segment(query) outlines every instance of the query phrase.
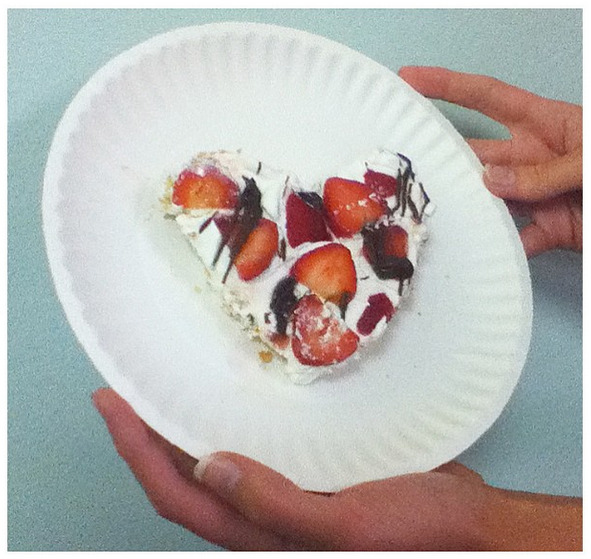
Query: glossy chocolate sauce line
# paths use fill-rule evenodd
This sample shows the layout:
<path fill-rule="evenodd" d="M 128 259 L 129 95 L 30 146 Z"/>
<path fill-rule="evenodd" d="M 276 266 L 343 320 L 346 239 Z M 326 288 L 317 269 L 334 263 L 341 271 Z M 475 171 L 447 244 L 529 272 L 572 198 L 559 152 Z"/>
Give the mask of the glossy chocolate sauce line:
<path fill-rule="evenodd" d="M 411 212 L 413 220 L 416 222 L 420 222 L 420 215 L 414 202 L 412 199 L 412 186 L 417 183 L 412 182 L 414 183 L 410 183 L 407 193 L 408 195 L 408 206 Z"/>
<path fill-rule="evenodd" d="M 262 215 L 261 194 L 253 178 L 243 177 L 246 186 L 240 195 L 238 206 L 235 212 L 227 234 L 223 235 L 213 260 L 212 267 L 216 265 L 225 246 L 229 246 L 230 250 L 230 261 L 222 279 L 224 284 L 237 256 L 251 233 L 257 225 Z"/>
<path fill-rule="evenodd" d="M 397 201 L 395 206 L 393 212 L 401 208 L 401 215 L 404 216 L 408 207 L 412 215 L 413 220 L 421 224 L 424 215 L 425 209 L 430 201 L 421 182 L 417 183 L 415 179 L 415 174 L 412 169 L 412 165 L 409 159 L 400 153 L 397 155 L 407 164 L 403 173 L 398 169 L 397 184 Z M 420 211 L 412 198 L 412 187 L 417 184 L 420 189 L 424 202 Z"/>
<path fill-rule="evenodd" d="M 287 276 L 278 282 L 273 291 L 270 304 L 270 308 L 275 316 L 276 322 L 276 330 L 280 335 L 285 335 L 291 314 L 297 303 L 298 299 L 295 293 L 295 288 L 298 282 L 291 276 Z"/>
<path fill-rule="evenodd" d="M 426 208 L 430 202 L 430 199 L 425 190 L 422 183 L 418 182 L 422 195 L 423 195 L 424 203 L 421 210 L 420 214 L 419 219 L 422 223 L 422 221 L 425 211 Z"/>
<path fill-rule="evenodd" d="M 364 238 L 364 246 L 367 251 L 368 260 L 374 272 L 379 279 L 396 279 L 400 281 L 410 280 L 414 272 L 414 267 L 410 260 L 406 257 L 399 257 L 388 254 L 384 252 L 382 229 L 366 228 L 361 231 Z"/>
<path fill-rule="evenodd" d="M 407 191 L 409 183 L 409 179 L 415 175 L 412 171 L 410 160 L 400 154 L 397 154 L 408 164 L 402 173 L 399 168 L 397 175 L 397 190 L 396 195 L 397 199 L 396 204 L 393 210 L 394 212 L 400 208 L 402 217 L 406 212 L 407 203 L 408 197 L 408 193 Z"/>
<path fill-rule="evenodd" d="M 203 233 L 203 232 L 210 224 L 214 219 L 216 216 L 218 212 L 216 210 L 213 214 L 202 223 L 198 230 L 199 234 Z"/>
<path fill-rule="evenodd" d="M 281 238 L 281 239 L 279 243 L 277 254 L 279 258 L 283 261 L 287 260 L 286 259 L 286 254 L 287 248 L 285 238 Z"/>
<path fill-rule="evenodd" d="M 301 191 L 296 193 L 306 204 L 322 213 L 325 210 L 323 201 L 322 196 L 315 192 L 309 191 Z"/>

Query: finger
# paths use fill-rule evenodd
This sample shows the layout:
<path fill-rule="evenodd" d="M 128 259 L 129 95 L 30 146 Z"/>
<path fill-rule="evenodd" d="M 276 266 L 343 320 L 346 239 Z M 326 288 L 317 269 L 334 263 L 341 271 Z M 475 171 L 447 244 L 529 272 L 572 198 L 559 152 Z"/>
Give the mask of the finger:
<path fill-rule="evenodd" d="M 533 257 L 547 251 L 554 249 L 558 247 L 558 243 L 556 239 L 550 235 L 541 227 L 535 223 L 531 223 L 520 230 L 520 236 L 527 258 Z"/>
<path fill-rule="evenodd" d="M 467 142 L 478 158 L 483 164 L 502 165 L 510 165 L 515 163 L 514 159 L 515 155 L 513 140 L 472 139 L 466 139 Z"/>
<path fill-rule="evenodd" d="M 148 426 L 144 424 L 149 436 L 154 444 L 161 448 L 161 452 L 166 453 L 178 472 L 186 479 L 192 483 L 194 479 L 193 476 L 193 471 L 196 464 L 197 460 L 183 451 L 183 450 L 169 442 Z"/>
<path fill-rule="evenodd" d="M 449 474 L 458 476 L 473 480 L 479 482 L 483 482 L 483 479 L 481 475 L 460 463 L 455 461 L 454 461 L 443 464 L 432 471 Z"/>
<path fill-rule="evenodd" d="M 530 224 L 521 228 L 520 235 L 527 256 L 532 257 L 546 251 L 558 248 L 574 250 L 581 252 L 583 248 L 582 225 L 582 190 L 574 194 L 567 194 L 552 200 L 537 203 L 532 205 L 532 220 Z"/>
<path fill-rule="evenodd" d="M 165 500 L 164 496 L 168 494 L 174 495 L 179 485 L 185 490 L 189 484 L 178 475 L 178 471 L 170 467 L 170 456 L 164 452 L 164 445 L 157 443 L 155 438 L 145 424 L 135 413 L 129 404 L 112 390 L 108 389 L 100 389 L 93 396 L 93 401 L 98 411 L 104 418 L 118 452 L 128 464 L 142 485 L 152 490 L 152 494 L 159 500 Z"/>
<path fill-rule="evenodd" d="M 533 209 L 532 205 L 526 202 L 517 201 L 511 200 L 504 200 L 505 204 L 511 216 L 517 220 L 523 220 L 524 218 L 531 219 Z"/>
<path fill-rule="evenodd" d="M 241 512 L 246 518 L 272 532 L 293 538 L 306 543 L 313 547 L 329 543 L 334 535 L 339 533 L 337 525 L 338 517 L 331 506 L 331 497 L 324 496 L 304 491 L 279 473 L 255 461 L 243 456 L 231 453 L 216 453 L 200 461 L 195 470 L 195 477 Z"/>
<path fill-rule="evenodd" d="M 399 76 L 420 93 L 427 97 L 447 101 L 480 112 L 496 121 L 508 124 L 520 120 L 529 113 L 533 101 L 546 101 L 532 93 L 488 76 L 458 72 L 438 67 L 407 66 L 399 69 Z"/>
<path fill-rule="evenodd" d="M 138 480 L 158 513 L 169 520 L 182 525 L 208 541 L 232 549 L 283 549 L 285 545 L 281 539 L 247 522 L 211 492 L 197 485 L 194 480 L 188 481 L 174 466 L 164 444 L 158 441 L 129 405 L 111 389 L 100 389 L 93 396 L 93 403 L 104 418 L 118 452 L 127 463 Z"/>
<path fill-rule="evenodd" d="M 506 199 L 529 201 L 539 201 L 552 198 L 563 193 L 582 189 L 582 148 L 563 156 L 535 165 L 525 165 L 514 167 L 486 165 L 483 177 L 486 186 L 495 195 Z"/>
<path fill-rule="evenodd" d="M 526 165 L 534 165 L 544 160 L 550 161 L 557 157 L 555 152 L 547 151 L 535 142 L 529 144 L 521 142 L 517 142 L 512 138 L 503 140 L 489 139 L 471 139 L 466 140 L 481 162 L 486 165 L 507 166 L 512 167 Z"/>

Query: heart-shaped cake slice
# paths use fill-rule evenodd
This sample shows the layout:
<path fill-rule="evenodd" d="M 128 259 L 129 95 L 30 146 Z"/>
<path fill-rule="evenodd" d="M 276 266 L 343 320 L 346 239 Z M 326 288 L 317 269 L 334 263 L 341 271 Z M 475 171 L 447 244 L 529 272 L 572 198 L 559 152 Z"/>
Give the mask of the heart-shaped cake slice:
<path fill-rule="evenodd" d="M 408 291 L 418 260 L 419 250 L 427 235 L 424 217 L 433 209 L 422 183 L 418 181 L 409 159 L 400 154 L 380 150 L 349 168 L 316 184 L 305 184 L 292 173 L 277 170 L 240 153 L 223 151 L 200 154 L 176 176 L 169 180 L 163 200 L 166 213 L 174 218 L 207 270 L 211 286 L 220 291 L 223 308 L 241 323 L 251 336 L 260 340 L 285 362 L 285 371 L 294 382 L 305 383 L 334 370 L 336 366 L 359 354 L 362 348 L 381 336 Z"/>

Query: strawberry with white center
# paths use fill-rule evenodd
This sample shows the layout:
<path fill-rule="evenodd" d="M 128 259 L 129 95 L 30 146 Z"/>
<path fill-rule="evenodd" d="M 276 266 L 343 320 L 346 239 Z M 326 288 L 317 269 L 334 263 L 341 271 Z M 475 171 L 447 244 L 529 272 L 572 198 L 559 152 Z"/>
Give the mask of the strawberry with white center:
<path fill-rule="evenodd" d="M 188 210 L 199 209 L 233 209 L 237 204 L 240 191 L 237 184 L 231 179 L 213 167 L 209 167 L 198 173 L 188 169 L 183 171 L 179 176 L 173 186 L 172 202 Z"/>
<path fill-rule="evenodd" d="M 364 226 L 377 221 L 386 214 L 388 208 L 386 204 L 369 186 L 356 181 L 335 177 L 327 179 L 324 186 L 323 200 L 331 230 L 339 237 L 347 238 L 359 233 Z"/>
<path fill-rule="evenodd" d="M 340 243 L 328 243 L 312 250 L 301 256 L 292 267 L 290 274 L 300 283 L 308 287 L 311 291 L 325 300 L 341 306 L 346 305 L 355 295 L 357 284 L 356 268 L 349 249 Z"/>
<path fill-rule="evenodd" d="M 320 298 L 313 294 L 301 298 L 293 312 L 293 326 L 292 349 L 295 356 L 301 364 L 313 366 L 327 366 L 342 362 L 352 355 L 357 350 L 359 338 L 356 333 L 349 329 L 341 318 L 339 309 L 333 305 L 323 303 Z"/>

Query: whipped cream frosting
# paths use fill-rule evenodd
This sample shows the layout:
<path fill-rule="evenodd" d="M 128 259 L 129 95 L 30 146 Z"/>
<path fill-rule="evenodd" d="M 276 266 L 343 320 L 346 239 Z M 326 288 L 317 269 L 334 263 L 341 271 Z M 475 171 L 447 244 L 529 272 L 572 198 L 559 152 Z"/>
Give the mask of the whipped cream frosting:
<path fill-rule="evenodd" d="M 348 248 L 354 263 L 357 277 L 357 288 L 343 315 L 336 304 L 325 301 L 327 312 L 342 316 L 345 324 L 359 336 L 358 348 L 353 357 L 382 335 L 388 323 L 384 316 L 370 333 L 363 335 L 358 330 L 358 322 L 373 295 L 385 293 L 395 309 L 408 292 L 412 279 L 379 279 L 363 253 L 364 237 L 360 234 L 342 238 L 332 235 L 332 241 L 306 242 L 292 248 L 286 240 L 286 198 L 293 192 L 315 192 L 321 197 L 324 183 L 304 184 L 292 173 L 276 169 L 238 152 L 219 151 L 198 154 L 186 168 L 198 175 L 212 167 L 233 180 L 243 191 L 246 179 L 253 179 L 261 194 L 262 215 L 278 224 L 281 254 L 274 258 L 264 272 L 249 281 L 243 281 L 231 264 L 230 249 L 225 245 L 213 266 L 216 256 L 223 243 L 222 234 L 212 221 L 215 216 L 232 215 L 233 210 L 221 209 L 187 209 L 174 203 L 171 198 L 174 179 L 169 180 L 163 200 L 166 214 L 174 217 L 183 235 L 188 239 L 207 271 L 211 287 L 220 293 L 221 303 L 226 312 L 239 321 L 250 336 L 266 343 L 285 363 L 285 372 L 295 383 L 308 383 L 320 376 L 335 371 L 340 363 L 323 366 L 311 366 L 300 363 L 288 345 L 282 349 L 271 341 L 277 332 L 277 318 L 271 310 L 271 301 L 277 285 L 288 276 L 295 262 L 303 255 L 323 245 L 338 242 Z M 389 211 L 383 220 L 401 227 L 408 233 L 407 258 L 415 269 L 417 265 L 421 246 L 427 238 L 427 228 L 423 219 L 432 213 L 433 207 L 421 183 L 417 180 L 410 161 L 403 155 L 380 149 L 338 173 L 337 177 L 363 182 L 365 173 L 370 170 L 397 178 L 398 184 L 397 192 L 385 198 Z M 306 286 L 295 282 L 294 294 L 298 299 L 310 292 Z M 292 333 L 288 324 L 286 334 Z"/>

